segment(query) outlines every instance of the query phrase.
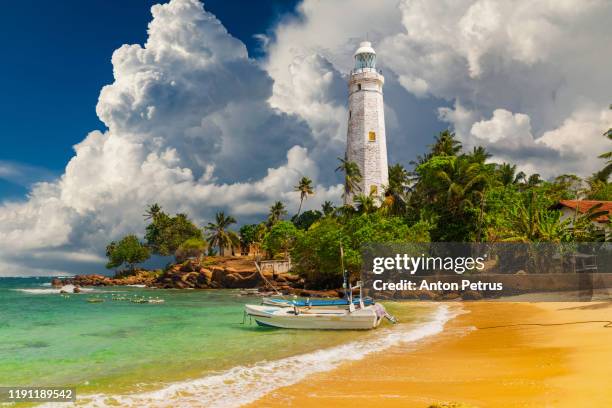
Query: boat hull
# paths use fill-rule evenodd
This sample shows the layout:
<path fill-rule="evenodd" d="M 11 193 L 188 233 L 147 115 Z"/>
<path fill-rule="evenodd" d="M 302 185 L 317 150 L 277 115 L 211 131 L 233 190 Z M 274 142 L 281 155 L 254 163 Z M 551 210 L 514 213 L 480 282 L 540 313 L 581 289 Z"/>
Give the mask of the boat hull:
<path fill-rule="evenodd" d="M 259 305 L 245 305 L 245 310 L 248 315 L 252 316 L 258 325 L 262 326 L 289 329 L 324 330 L 367 330 L 375 328 L 380 324 L 381 318 L 373 308 L 359 309 L 353 312 L 339 309 L 321 309 L 301 311 L 296 315 L 293 308 L 283 308 L 271 306 Z"/>

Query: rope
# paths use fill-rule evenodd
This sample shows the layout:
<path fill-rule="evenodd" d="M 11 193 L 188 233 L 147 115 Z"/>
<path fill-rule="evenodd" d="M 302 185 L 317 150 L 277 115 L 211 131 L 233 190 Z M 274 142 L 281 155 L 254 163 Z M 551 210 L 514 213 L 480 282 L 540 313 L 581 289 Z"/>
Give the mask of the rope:
<path fill-rule="evenodd" d="M 254 263 L 258 272 L 260 276 L 264 281 L 264 282 L 272 288 L 277 295 L 282 295 L 270 281 L 265 277 L 260 268 L 256 260 Z"/>

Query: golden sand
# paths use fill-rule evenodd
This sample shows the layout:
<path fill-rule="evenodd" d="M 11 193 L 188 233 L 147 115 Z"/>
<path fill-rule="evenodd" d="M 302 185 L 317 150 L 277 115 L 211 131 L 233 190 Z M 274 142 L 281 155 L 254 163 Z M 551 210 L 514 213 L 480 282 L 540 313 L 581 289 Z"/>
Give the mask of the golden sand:
<path fill-rule="evenodd" d="M 400 345 L 354 362 L 348 362 L 331 371 L 309 377 L 295 385 L 278 389 L 249 406 L 255 407 L 420 407 L 424 408 L 437 403 L 452 402 L 471 407 L 612 407 L 612 328 L 605 328 L 605 323 L 588 321 L 612 321 L 612 303 L 543 303 L 475 302 L 461 304 L 467 312 L 448 323 L 444 333 L 413 345 Z"/>

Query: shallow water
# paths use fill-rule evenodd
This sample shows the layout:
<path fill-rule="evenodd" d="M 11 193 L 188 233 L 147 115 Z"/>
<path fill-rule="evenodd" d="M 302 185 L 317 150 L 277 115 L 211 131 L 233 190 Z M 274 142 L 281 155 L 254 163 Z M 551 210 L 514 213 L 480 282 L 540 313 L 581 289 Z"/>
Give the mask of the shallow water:
<path fill-rule="evenodd" d="M 259 302 L 259 298 L 239 296 L 238 291 L 226 290 L 205 291 L 187 290 L 163 290 L 121 287 L 96 289 L 92 292 L 63 297 L 47 285 L 50 279 L 38 278 L 19 279 L 1 278 L 0 283 L 0 386 L 76 386 L 78 395 L 94 394 L 102 398 L 120 394 L 138 393 L 142 396 L 132 400 L 122 400 L 121 405 L 149 403 L 161 392 L 189 395 L 189 390 L 196 390 L 200 396 L 204 389 L 215 390 L 218 386 L 229 391 L 228 383 L 237 382 L 243 391 L 238 390 L 232 398 L 242 395 L 254 378 L 285 372 L 293 377 L 303 373 L 332 368 L 339 362 L 385 346 L 390 342 L 411 340 L 407 333 L 414 336 L 414 323 L 430 319 L 432 310 L 392 304 L 387 307 L 399 317 L 403 324 L 392 328 L 386 325 L 376 331 L 364 332 L 299 331 L 266 329 L 243 323 L 243 303 Z M 165 304 L 140 304 L 111 300 L 112 293 L 125 296 L 155 296 L 165 300 Z M 87 299 L 97 295 L 106 299 L 105 303 L 88 303 Z M 220 407 L 230 400 L 219 400 Z M 345 344 L 343 350 L 333 348 Z"/>

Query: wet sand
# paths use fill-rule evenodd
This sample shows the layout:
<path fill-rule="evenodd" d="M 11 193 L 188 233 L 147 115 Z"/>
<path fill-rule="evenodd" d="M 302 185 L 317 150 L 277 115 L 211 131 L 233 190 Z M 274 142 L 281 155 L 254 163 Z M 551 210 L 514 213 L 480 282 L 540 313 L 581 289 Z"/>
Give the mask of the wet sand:
<path fill-rule="evenodd" d="M 444 333 L 416 344 L 399 345 L 357 361 L 346 363 L 336 369 L 309 377 L 295 385 L 278 389 L 250 405 L 250 407 L 428 407 L 433 404 L 453 402 L 462 407 L 553 407 L 612 406 L 612 327 L 605 329 L 606 321 L 612 320 L 612 302 L 572 303 L 467 302 L 460 304 L 468 313 L 459 316 L 447 324 Z"/>

